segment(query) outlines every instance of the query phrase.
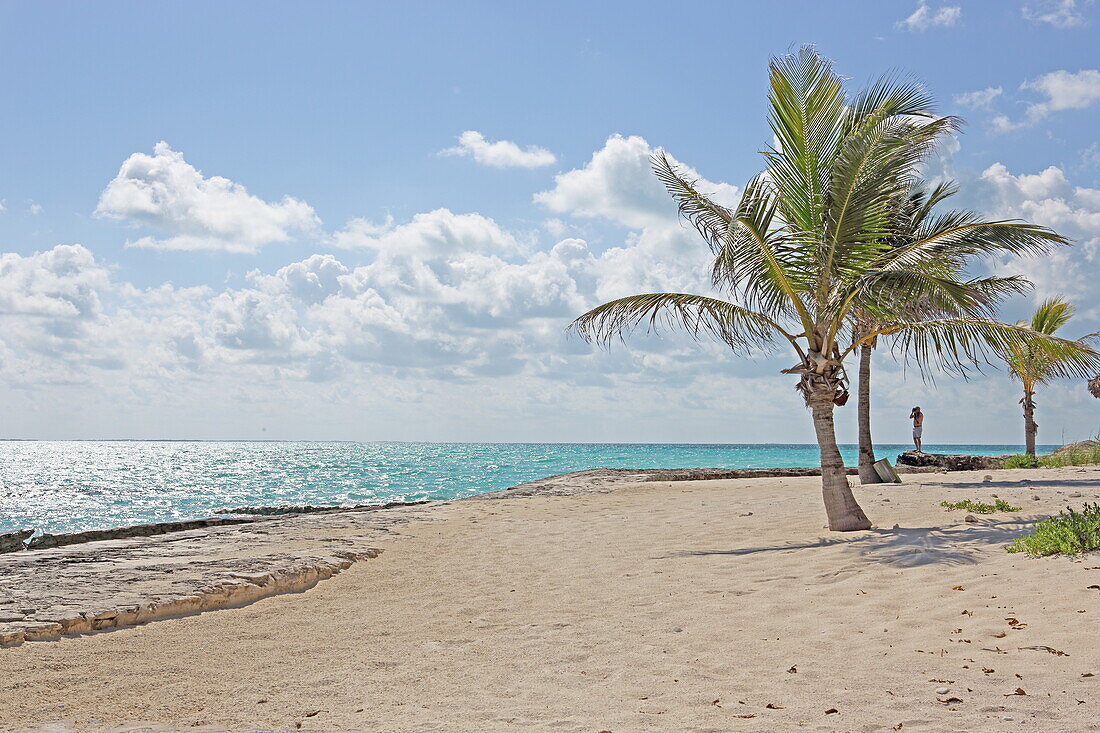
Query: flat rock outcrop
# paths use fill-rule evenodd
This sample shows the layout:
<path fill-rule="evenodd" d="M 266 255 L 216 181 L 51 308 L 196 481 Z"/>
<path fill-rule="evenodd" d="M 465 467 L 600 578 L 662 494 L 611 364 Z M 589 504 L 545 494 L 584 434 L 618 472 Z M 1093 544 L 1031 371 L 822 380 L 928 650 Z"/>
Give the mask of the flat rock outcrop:
<path fill-rule="evenodd" d="M 386 538 L 394 524 L 407 520 L 380 511 L 299 515 L 208 526 L 181 531 L 19 551 L 0 555 L 0 647 L 87 633 L 246 604 L 279 593 L 304 591 L 360 560 L 379 556 L 378 543 Z"/>
<path fill-rule="evenodd" d="M 951 471 L 988 470 L 1002 468 L 1009 455 L 986 456 L 982 455 L 950 454 L 935 454 L 912 450 L 898 454 L 897 461 L 898 467 L 928 467 Z"/>
<path fill-rule="evenodd" d="M 435 501 L 325 508 L 321 511 L 288 513 L 165 523 L 56 536 L 23 550 L 29 530 L 11 534 L 17 550 L 0 555 L 0 647 L 95 632 L 248 604 L 274 594 L 303 591 L 363 559 L 377 557 L 383 544 L 397 528 L 414 519 L 427 520 L 445 516 L 452 501 Z M 566 495 L 610 490 L 607 484 L 638 480 L 636 473 L 599 471 L 548 478 L 509 490 L 469 498 L 495 499 Z"/>

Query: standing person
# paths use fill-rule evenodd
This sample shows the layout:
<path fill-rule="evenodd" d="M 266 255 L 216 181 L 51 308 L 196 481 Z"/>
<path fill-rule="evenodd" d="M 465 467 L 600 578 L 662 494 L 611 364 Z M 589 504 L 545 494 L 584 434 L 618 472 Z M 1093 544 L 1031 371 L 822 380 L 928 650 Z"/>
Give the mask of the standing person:
<path fill-rule="evenodd" d="M 919 406 L 915 406 L 912 410 L 909 417 L 913 422 L 913 438 L 915 446 L 917 452 L 922 452 L 922 434 L 924 414 Z"/>

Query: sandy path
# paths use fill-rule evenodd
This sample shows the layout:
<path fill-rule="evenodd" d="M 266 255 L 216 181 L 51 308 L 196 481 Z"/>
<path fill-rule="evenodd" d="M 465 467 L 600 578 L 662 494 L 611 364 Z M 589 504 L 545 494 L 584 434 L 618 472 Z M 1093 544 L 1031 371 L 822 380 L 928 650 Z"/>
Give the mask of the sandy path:
<path fill-rule="evenodd" d="M 1100 468 L 994 472 L 994 482 L 981 484 L 981 474 L 913 475 L 906 484 L 856 490 L 879 530 L 842 535 L 825 532 L 816 478 L 631 484 L 610 493 L 459 502 L 440 508 L 437 521 L 415 521 L 383 545 L 384 556 L 357 565 L 306 593 L 273 597 L 250 606 L 56 642 L 38 642 L 0 651 L 0 721 L 76 721 L 57 730 L 114 730 L 95 721 L 158 720 L 175 726 L 388 731 L 822 731 L 1100 730 L 1100 590 L 1100 556 L 1035 560 L 1005 553 L 1002 546 L 1032 518 L 1100 496 Z M 998 514 L 970 524 L 938 507 L 939 500 L 996 495 L 1025 507 L 1019 516 Z"/>

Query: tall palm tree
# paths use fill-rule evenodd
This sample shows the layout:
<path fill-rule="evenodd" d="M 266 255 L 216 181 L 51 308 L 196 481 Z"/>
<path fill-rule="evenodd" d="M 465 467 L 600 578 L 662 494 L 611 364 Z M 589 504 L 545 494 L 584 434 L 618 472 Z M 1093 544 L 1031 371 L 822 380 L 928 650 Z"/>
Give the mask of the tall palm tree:
<path fill-rule="evenodd" d="M 763 153 L 767 169 L 748 183 L 736 209 L 715 204 L 661 152 L 654 157 L 654 170 L 679 206 L 680 214 L 696 228 L 715 254 L 711 282 L 718 294 L 654 293 L 625 297 L 599 306 L 577 318 L 570 326 L 587 339 L 606 343 L 641 324 L 678 323 L 694 336 L 713 335 L 739 354 L 787 341 L 799 360 L 782 373 L 797 375 L 797 387 L 811 412 L 820 452 L 823 497 L 830 530 L 844 531 L 870 528 L 870 522 L 850 490 L 835 435 L 833 408 L 848 401 L 848 382 L 843 362 L 850 353 L 879 336 L 894 335 L 901 349 L 923 364 L 977 358 L 987 347 L 1002 353 L 1021 340 L 1044 353 L 1060 354 L 1066 350 L 1059 340 L 972 314 L 979 306 L 967 285 L 944 275 L 943 265 L 993 250 L 1022 254 L 1038 251 L 1058 238 L 1041 227 L 978 226 L 966 220 L 900 247 L 886 247 L 892 212 L 907 195 L 919 163 L 958 121 L 934 116 L 931 98 L 920 85 L 882 79 L 849 100 L 830 62 L 808 47 L 798 53 L 771 61 L 770 122 L 776 143 Z M 951 303 L 969 315 L 914 321 L 903 318 L 892 304 L 924 299 Z M 850 316 L 856 308 L 886 324 L 857 339 L 850 336 Z M 1076 354 L 1062 362 L 1063 369 L 1078 371 L 1100 365 L 1096 353 Z M 972 230 L 975 236 L 960 240 L 959 230 Z"/>
<path fill-rule="evenodd" d="M 1014 345 L 1006 360 L 1012 376 L 1021 381 L 1024 393 L 1020 403 L 1023 407 L 1026 453 L 1034 457 L 1038 424 L 1034 418 L 1035 406 L 1034 397 L 1037 387 L 1061 375 L 1057 357 L 1045 351 L 1032 349 L 1029 343 L 1022 342 Z M 1062 298 L 1054 297 L 1043 302 L 1028 321 L 1021 321 L 1018 325 L 1039 334 L 1052 336 L 1072 318 L 1076 308 Z M 1089 343 L 1100 339 L 1100 331 L 1083 337 L 1071 343 L 1078 345 L 1081 350 L 1089 349 Z"/>
<path fill-rule="evenodd" d="M 974 212 L 954 210 L 935 214 L 935 207 L 958 192 L 957 183 L 945 180 L 930 188 L 924 181 L 918 180 L 912 184 L 908 195 L 892 216 L 890 231 L 883 244 L 891 249 L 906 246 L 916 241 L 938 236 L 952 229 L 960 242 L 982 235 L 992 226 L 1006 233 L 1015 228 L 1020 239 L 1035 235 L 1034 228 L 1026 224 L 1009 221 L 986 221 Z M 857 395 L 858 469 L 861 484 L 876 483 L 881 480 L 874 468 L 875 458 L 870 421 L 871 356 L 878 343 L 877 337 L 865 338 L 868 334 L 890 324 L 882 322 L 860 309 L 855 309 L 852 318 L 852 332 L 856 341 L 863 340 L 858 350 Z M 1030 282 L 1017 276 L 965 280 L 962 284 L 970 289 L 980 314 L 992 317 L 998 304 L 1007 297 L 1022 292 L 1030 287 Z M 927 297 L 918 301 L 894 303 L 907 320 L 948 317 L 968 314 L 967 309 L 960 309 L 951 301 L 937 303 Z M 944 275 L 954 279 L 962 278 L 965 262 L 960 259 L 942 263 Z M 996 242 L 990 242 L 990 247 L 980 249 L 985 254 L 992 254 L 997 251 Z M 1060 238 L 1050 235 L 1050 243 L 1067 243 Z"/>

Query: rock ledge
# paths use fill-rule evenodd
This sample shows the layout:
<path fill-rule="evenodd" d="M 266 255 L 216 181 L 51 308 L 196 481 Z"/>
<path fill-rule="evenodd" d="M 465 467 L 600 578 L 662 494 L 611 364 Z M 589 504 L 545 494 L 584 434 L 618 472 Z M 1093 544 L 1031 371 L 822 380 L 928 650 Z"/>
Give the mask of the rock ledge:
<path fill-rule="evenodd" d="M 1002 468 L 1009 455 L 995 455 L 935 454 L 912 450 L 898 454 L 897 461 L 898 466 L 932 467 L 950 471 L 988 470 Z"/>

